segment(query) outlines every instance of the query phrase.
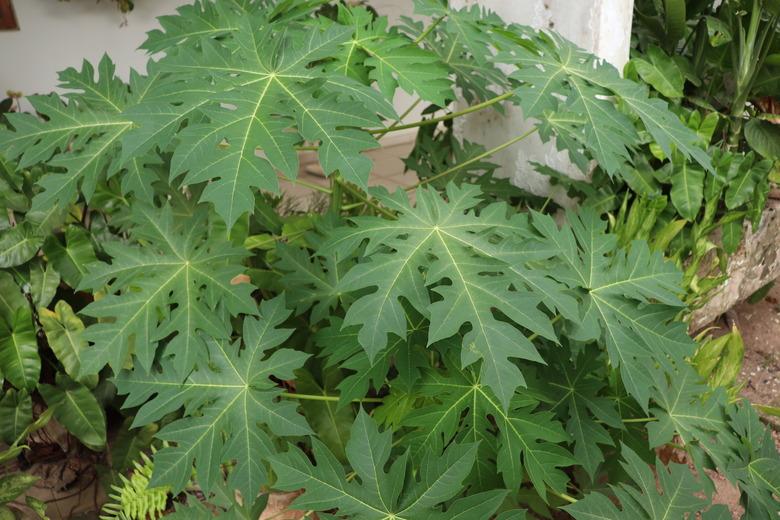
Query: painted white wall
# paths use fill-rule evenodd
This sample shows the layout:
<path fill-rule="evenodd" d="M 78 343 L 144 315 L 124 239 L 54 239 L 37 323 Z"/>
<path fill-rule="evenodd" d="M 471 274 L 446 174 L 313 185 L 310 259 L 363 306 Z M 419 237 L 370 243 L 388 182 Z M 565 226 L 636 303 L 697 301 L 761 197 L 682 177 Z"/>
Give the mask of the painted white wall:
<path fill-rule="evenodd" d="M 145 33 L 158 26 L 155 17 L 174 12 L 176 7 L 185 3 L 181 0 L 138 0 L 134 11 L 125 16 L 117 8 L 114 2 L 104 0 L 98 3 L 94 0 L 72 0 L 65 2 L 57 0 L 13 0 L 20 29 L 16 31 L 0 31 L 0 96 L 10 89 L 23 92 L 24 94 L 47 93 L 55 89 L 58 82 L 57 72 L 73 66 L 80 68 L 83 58 L 96 63 L 106 51 L 115 62 L 120 75 L 126 78 L 130 67 L 144 71 L 147 59 L 145 53 L 137 49 L 145 39 Z"/>

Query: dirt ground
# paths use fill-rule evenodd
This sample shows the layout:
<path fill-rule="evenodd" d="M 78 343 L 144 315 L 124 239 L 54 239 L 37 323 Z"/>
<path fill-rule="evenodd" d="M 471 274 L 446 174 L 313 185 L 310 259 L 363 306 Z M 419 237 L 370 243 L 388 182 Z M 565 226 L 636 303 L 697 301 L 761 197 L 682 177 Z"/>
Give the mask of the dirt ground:
<path fill-rule="evenodd" d="M 738 381 L 744 386 L 740 394 L 754 404 L 769 407 L 780 407 L 780 281 L 779 279 L 766 296 L 756 303 L 743 302 L 711 326 L 719 327 L 721 331 L 712 331 L 715 335 L 729 331 L 732 323 L 736 324 L 742 335 L 745 348 L 743 365 Z M 741 518 L 744 509 L 739 505 L 739 491 L 719 474 L 711 473 L 717 489 L 714 502 L 728 505 L 735 519 Z M 762 414 L 763 419 L 773 427 L 775 440 L 780 450 L 780 417 Z"/>
<path fill-rule="evenodd" d="M 755 404 L 776 407 L 780 406 L 780 283 L 776 283 L 764 299 L 754 304 L 745 302 L 735 307 L 731 316 L 742 334 L 745 345 L 745 355 L 740 380 L 745 385 L 741 394 Z M 779 418 L 770 418 L 776 425 L 780 426 Z"/>

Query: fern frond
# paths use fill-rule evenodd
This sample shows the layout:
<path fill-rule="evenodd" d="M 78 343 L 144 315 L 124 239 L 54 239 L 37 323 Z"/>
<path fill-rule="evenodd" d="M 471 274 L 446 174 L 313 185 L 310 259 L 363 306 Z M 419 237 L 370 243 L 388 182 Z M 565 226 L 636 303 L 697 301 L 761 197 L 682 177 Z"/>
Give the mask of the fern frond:
<path fill-rule="evenodd" d="M 120 474 L 121 485 L 111 485 L 113 493 L 109 494 L 110 501 L 105 504 L 102 509 L 101 520 L 153 520 L 161 517 L 166 509 L 168 494 L 170 490 L 170 486 L 148 487 L 153 472 L 154 464 L 148 456 L 142 452 L 140 461 L 134 461 L 134 470 L 129 478 L 124 475 Z"/>

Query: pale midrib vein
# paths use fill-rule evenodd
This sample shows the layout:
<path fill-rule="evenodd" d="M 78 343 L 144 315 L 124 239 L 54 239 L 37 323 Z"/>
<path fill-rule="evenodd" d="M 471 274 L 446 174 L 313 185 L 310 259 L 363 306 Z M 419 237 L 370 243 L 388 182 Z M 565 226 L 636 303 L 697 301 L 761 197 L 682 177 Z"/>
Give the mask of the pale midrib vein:
<path fill-rule="evenodd" d="M 118 121 L 116 122 L 92 123 L 61 127 L 49 128 L 37 132 L 21 134 L 17 137 L 6 142 L 8 144 L 18 141 L 31 139 L 31 137 L 38 137 L 54 133 L 64 133 L 70 131 L 75 131 L 88 128 L 97 128 L 115 126 L 131 126 L 133 121 Z"/>
<path fill-rule="evenodd" d="M 541 469 L 545 466 L 541 462 L 536 456 L 535 453 L 526 442 L 524 436 L 520 433 L 512 422 L 510 417 L 503 411 L 503 408 L 493 401 L 481 388 L 477 388 L 477 389 L 503 419 L 504 424 L 512 430 L 517 438 L 523 446 L 523 450 L 526 457 L 530 457 L 534 459 Z"/>
<path fill-rule="evenodd" d="M 383 515 L 387 515 L 389 511 L 383 511 L 368 503 L 348 493 L 344 489 L 335 486 L 329 482 L 315 476 L 310 473 L 303 472 L 297 468 L 286 465 L 287 469 L 300 474 L 307 479 L 312 480 L 334 491 L 338 494 L 365 507 Z M 400 518 L 397 520 L 405 520 Z"/>
<path fill-rule="evenodd" d="M 434 228 L 442 245 L 447 253 L 457 274 L 460 279 L 463 289 L 469 300 L 473 312 L 472 316 L 478 325 L 482 336 L 484 339 L 484 343 L 490 352 L 491 356 L 482 356 L 485 362 L 495 362 L 496 360 L 492 353 L 493 349 L 488 339 L 487 332 L 480 313 L 471 293 L 468 288 L 468 284 L 464 276 L 461 271 L 459 266 L 437 226 Z M 498 388 L 504 388 L 500 377 L 500 371 L 496 370 L 495 373 L 498 380 Z M 472 320 L 472 326 L 475 324 Z"/>
<path fill-rule="evenodd" d="M 70 391 L 66 390 L 64 392 L 66 398 L 73 406 L 81 417 L 86 423 L 89 427 L 92 432 L 99 437 L 101 437 L 100 432 L 95 429 L 93 425 L 94 421 L 92 421 L 85 415 L 80 406 L 78 406 L 76 402 L 73 398 Z"/>
<path fill-rule="evenodd" d="M 25 383 L 25 388 L 27 386 L 28 377 L 25 368 L 24 361 L 21 354 L 21 346 L 17 339 L 17 333 L 12 333 L 10 337 L 14 346 L 14 350 L 22 377 Z"/>

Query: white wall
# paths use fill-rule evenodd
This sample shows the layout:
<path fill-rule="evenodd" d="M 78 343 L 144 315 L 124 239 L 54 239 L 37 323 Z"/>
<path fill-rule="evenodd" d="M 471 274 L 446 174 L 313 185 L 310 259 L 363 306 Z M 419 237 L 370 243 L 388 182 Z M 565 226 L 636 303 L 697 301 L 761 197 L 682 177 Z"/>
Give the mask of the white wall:
<path fill-rule="evenodd" d="M 113 58 L 121 75 L 126 77 L 130 67 L 145 71 L 146 55 L 138 47 L 145 39 L 145 32 L 157 27 L 156 16 L 173 13 L 176 7 L 186 2 L 179 0 L 137 0 L 135 9 L 126 16 L 120 13 L 115 3 L 109 0 L 72 0 L 64 2 L 57 0 L 13 0 L 20 31 L 0 31 L 0 97 L 4 97 L 6 90 L 16 90 L 26 94 L 51 92 L 57 84 L 57 72 L 72 66 L 80 68 L 83 58 L 96 63 L 105 52 Z"/>

